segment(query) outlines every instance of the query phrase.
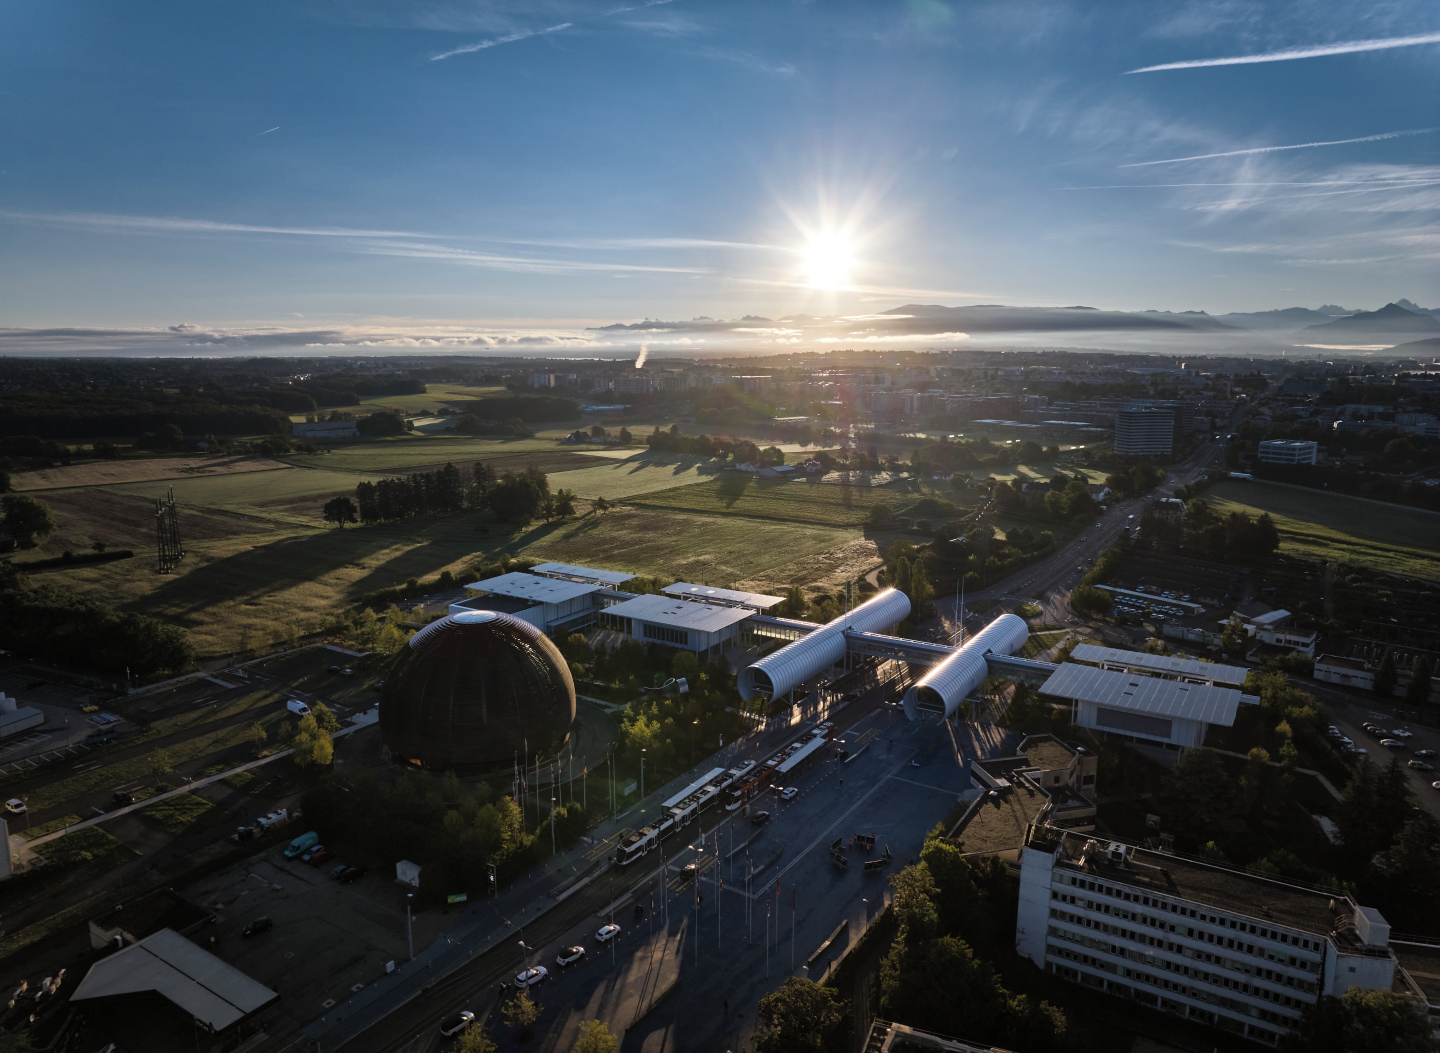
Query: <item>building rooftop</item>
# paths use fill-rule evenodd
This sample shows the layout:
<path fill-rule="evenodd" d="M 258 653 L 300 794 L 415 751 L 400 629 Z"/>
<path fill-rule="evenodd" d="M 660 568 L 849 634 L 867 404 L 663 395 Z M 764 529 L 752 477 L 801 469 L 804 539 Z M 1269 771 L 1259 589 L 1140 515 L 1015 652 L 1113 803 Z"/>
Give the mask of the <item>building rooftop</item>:
<path fill-rule="evenodd" d="M 1248 671 L 1244 668 L 1169 656 L 1164 656 L 1082 643 L 1074 648 L 1071 657 L 1077 662 L 1122 664 L 1132 669 L 1184 676 L 1196 676 L 1214 680 L 1218 683 L 1232 685 L 1238 688 L 1244 684 Z"/>
<path fill-rule="evenodd" d="M 618 585 L 635 578 L 634 574 L 615 572 L 581 566 L 550 562 L 535 565 L 531 570 L 535 574 L 554 577 L 574 579 L 575 581 L 612 585 Z"/>
<path fill-rule="evenodd" d="M 165 888 L 126 902 L 90 920 L 91 927 L 104 933 L 123 932 L 137 941 L 149 936 L 162 929 L 170 929 L 182 932 L 213 918 L 213 913 L 192 904 L 170 889 Z"/>
<path fill-rule="evenodd" d="M 475 597 L 459 602 L 452 606 L 468 608 L 474 610 L 486 610 L 509 614 L 516 614 L 536 608 L 541 605 L 537 601 L 496 594 L 490 594 L 482 597 Z"/>
<path fill-rule="evenodd" d="M 1440 1006 L 1440 945 L 1423 944 L 1392 941 L 1391 946 L 1400 965 L 1424 995 L 1431 1006 Z"/>
<path fill-rule="evenodd" d="M 628 617 L 659 625 L 705 632 L 717 632 L 730 625 L 743 621 L 752 615 L 754 611 L 744 608 L 726 607 L 708 603 L 698 603 L 663 595 L 644 595 L 607 607 L 606 614 L 612 617 Z"/>
<path fill-rule="evenodd" d="M 1075 751 L 1058 740 L 1051 737 L 1032 736 L 1021 743 L 1021 750 L 1030 764 L 1042 770 L 1054 770 L 1068 767 L 1076 755 Z"/>
<path fill-rule="evenodd" d="M 545 577 L 523 572 L 512 572 L 471 584 L 465 587 L 492 594 L 530 600 L 535 602 L 560 603 L 599 591 L 603 586 L 598 584 Z"/>
<path fill-rule="evenodd" d="M 783 597 L 733 590 L 723 589 L 685 582 L 677 582 L 660 590 L 664 594 L 681 598 L 725 606 L 741 606 L 763 611 L 783 602 Z"/>
<path fill-rule="evenodd" d="M 1101 852 L 1086 858 L 1084 872 L 1129 886 L 1146 889 L 1155 894 L 1181 898 L 1219 910 L 1286 927 L 1327 935 L 1336 928 L 1336 915 L 1328 905 L 1335 899 L 1337 909 L 1349 914 L 1349 902 L 1334 893 L 1307 889 L 1224 867 L 1134 847 L 1127 864 L 1110 863 Z M 1062 838 L 1063 854 L 1061 865 L 1081 870 L 1080 860 L 1090 836 L 1065 832 Z M 1051 826 L 1036 832 L 1036 837 L 1053 841 L 1060 830 Z"/>
<path fill-rule="evenodd" d="M 1027 828 L 1049 801 L 1048 796 L 1026 779 L 1015 778 L 1008 789 L 994 792 L 995 796 L 986 795 L 981 797 L 976 807 L 954 836 L 961 841 L 966 854 L 991 854 L 1017 850 L 1024 844 Z"/>
<path fill-rule="evenodd" d="M 1317 666 L 1323 665 L 1336 668 L 1340 668 L 1363 672 L 1368 668 L 1363 661 L 1346 657 L 1330 655 L 1323 655 L 1314 660 Z"/>
<path fill-rule="evenodd" d="M 277 993 L 172 930 L 164 929 L 95 963 L 72 995 L 73 1001 L 155 992 L 217 1031 L 226 1028 L 280 997 Z"/>
<path fill-rule="evenodd" d="M 1066 663 L 1039 688 L 1041 694 L 1165 717 L 1185 719 L 1232 726 L 1242 697 L 1241 692 L 1233 688 L 1193 684 Z"/>
<path fill-rule="evenodd" d="M 1271 611 L 1267 613 L 1252 617 L 1249 621 L 1258 628 L 1269 628 L 1285 622 L 1291 617 L 1290 612 L 1283 609 Z"/>

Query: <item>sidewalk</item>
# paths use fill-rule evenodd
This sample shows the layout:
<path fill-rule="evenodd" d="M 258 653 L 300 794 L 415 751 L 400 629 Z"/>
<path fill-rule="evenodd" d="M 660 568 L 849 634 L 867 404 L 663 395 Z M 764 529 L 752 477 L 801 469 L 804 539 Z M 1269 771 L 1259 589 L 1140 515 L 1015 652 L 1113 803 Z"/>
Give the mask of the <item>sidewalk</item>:
<path fill-rule="evenodd" d="M 576 845 L 533 869 L 496 895 L 465 907 L 462 921 L 417 954 L 414 960 L 398 968 L 309 1024 L 302 1031 L 313 1040 L 323 1039 L 325 1049 L 336 1049 L 477 957 L 508 940 L 518 939 L 520 931 L 563 901 L 552 894 L 593 867 L 597 846 L 607 845 L 600 859 L 608 855 L 608 843 L 638 816 L 641 806 L 650 807 L 688 785 L 702 772 L 714 767 L 729 767 L 746 755 L 758 758 L 795 733 L 789 725 L 768 732 L 752 733 L 706 757 L 693 768 L 647 794 L 645 798 L 600 825 Z M 590 881 L 609 870 L 608 863 L 589 876 Z"/>

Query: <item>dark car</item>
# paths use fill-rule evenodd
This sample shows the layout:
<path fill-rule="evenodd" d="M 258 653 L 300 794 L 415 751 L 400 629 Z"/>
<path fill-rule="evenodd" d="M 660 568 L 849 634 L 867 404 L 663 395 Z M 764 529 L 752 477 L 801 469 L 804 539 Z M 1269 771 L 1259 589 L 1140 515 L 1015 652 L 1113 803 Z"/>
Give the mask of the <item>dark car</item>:
<path fill-rule="evenodd" d="M 367 868 L 362 865 L 347 866 L 344 871 L 338 876 L 338 880 L 343 884 L 348 884 L 353 882 L 364 876 L 367 872 Z"/>
<path fill-rule="evenodd" d="M 112 800 L 123 805 L 134 804 L 136 799 L 133 793 L 128 791 L 115 791 L 112 795 Z"/>
<path fill-rule="evenodd" d="M 1437 755 L 1435 750 L 1427 749 L 1423 749 L 1415 751 L 1415 757 L 1429 760 L 1434 759 Z"/>
<path fill-rule="evenodd" d="M 318 866 L 334 858 L 336 853 L 321 845 L 318 850 L 309 855 L 305 860 L 311 866 Z"/>
<path fill-rule="evenodd" d="M 681 869 L 681 881 L 687 881 L 693 879 L 698 872 L 698 868 L 696 864 L 692 862 L 684 865 Z"/>
<path fill-rule="evenodd" d="M 244 929 L 242 935 L 248 937 L 266 932 L 273 928 L 273 920 L 267 917 L 262 917 L 252 920 Z"/>
<path fill-rule="evenodd" d="M 750 821 L 752 825 L 759 826 L 763 825 L 769 821 L 772 815 L 767 811 L 759 811 L 752 816 Z"/>

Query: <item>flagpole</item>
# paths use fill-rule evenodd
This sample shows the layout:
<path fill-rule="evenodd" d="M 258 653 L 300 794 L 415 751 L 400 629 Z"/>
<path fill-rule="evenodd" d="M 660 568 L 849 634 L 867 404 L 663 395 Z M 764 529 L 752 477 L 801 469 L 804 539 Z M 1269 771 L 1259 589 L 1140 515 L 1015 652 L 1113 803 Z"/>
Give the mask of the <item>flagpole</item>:
<path fill-rule="evenodd" d="M 795 926 L 796 905 L 795 892 L 795 886 L 792 882 L 792 936 L 791 961 L 792 975 L 795 968 L 794 964 Z"/>

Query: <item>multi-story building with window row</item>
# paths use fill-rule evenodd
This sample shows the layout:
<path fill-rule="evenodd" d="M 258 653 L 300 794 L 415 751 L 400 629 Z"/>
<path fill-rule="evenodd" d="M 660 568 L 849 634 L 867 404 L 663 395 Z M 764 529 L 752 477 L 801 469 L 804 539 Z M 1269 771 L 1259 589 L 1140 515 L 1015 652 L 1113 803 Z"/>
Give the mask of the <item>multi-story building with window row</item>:
<path fill-rule="evenodd" d="M 1089 837 L 1049 825 L 1031 827 L 1021 853 L 1021 885 L 1016 937 L 1017 951 L 1054 975 L 1272 1045 L 1298 1026 L 1303 1012 L 1323 995 L 1340 996 L 1351 987 L 1391 990 L 1396 974 L 1396 957 L 1389 945 L 1389 925 L 1378 911 L 1358 905 L 1349 895 L 1317 891 L 1215 865 Z"/>
<path fill-rule="evenodd" d="M 1263 440 L 1258 445 L 1258 457 L 1261 462 L 1280 464 L 1317 464 L 1318 443 L 1312 441 L 1290 440 Z"/>

